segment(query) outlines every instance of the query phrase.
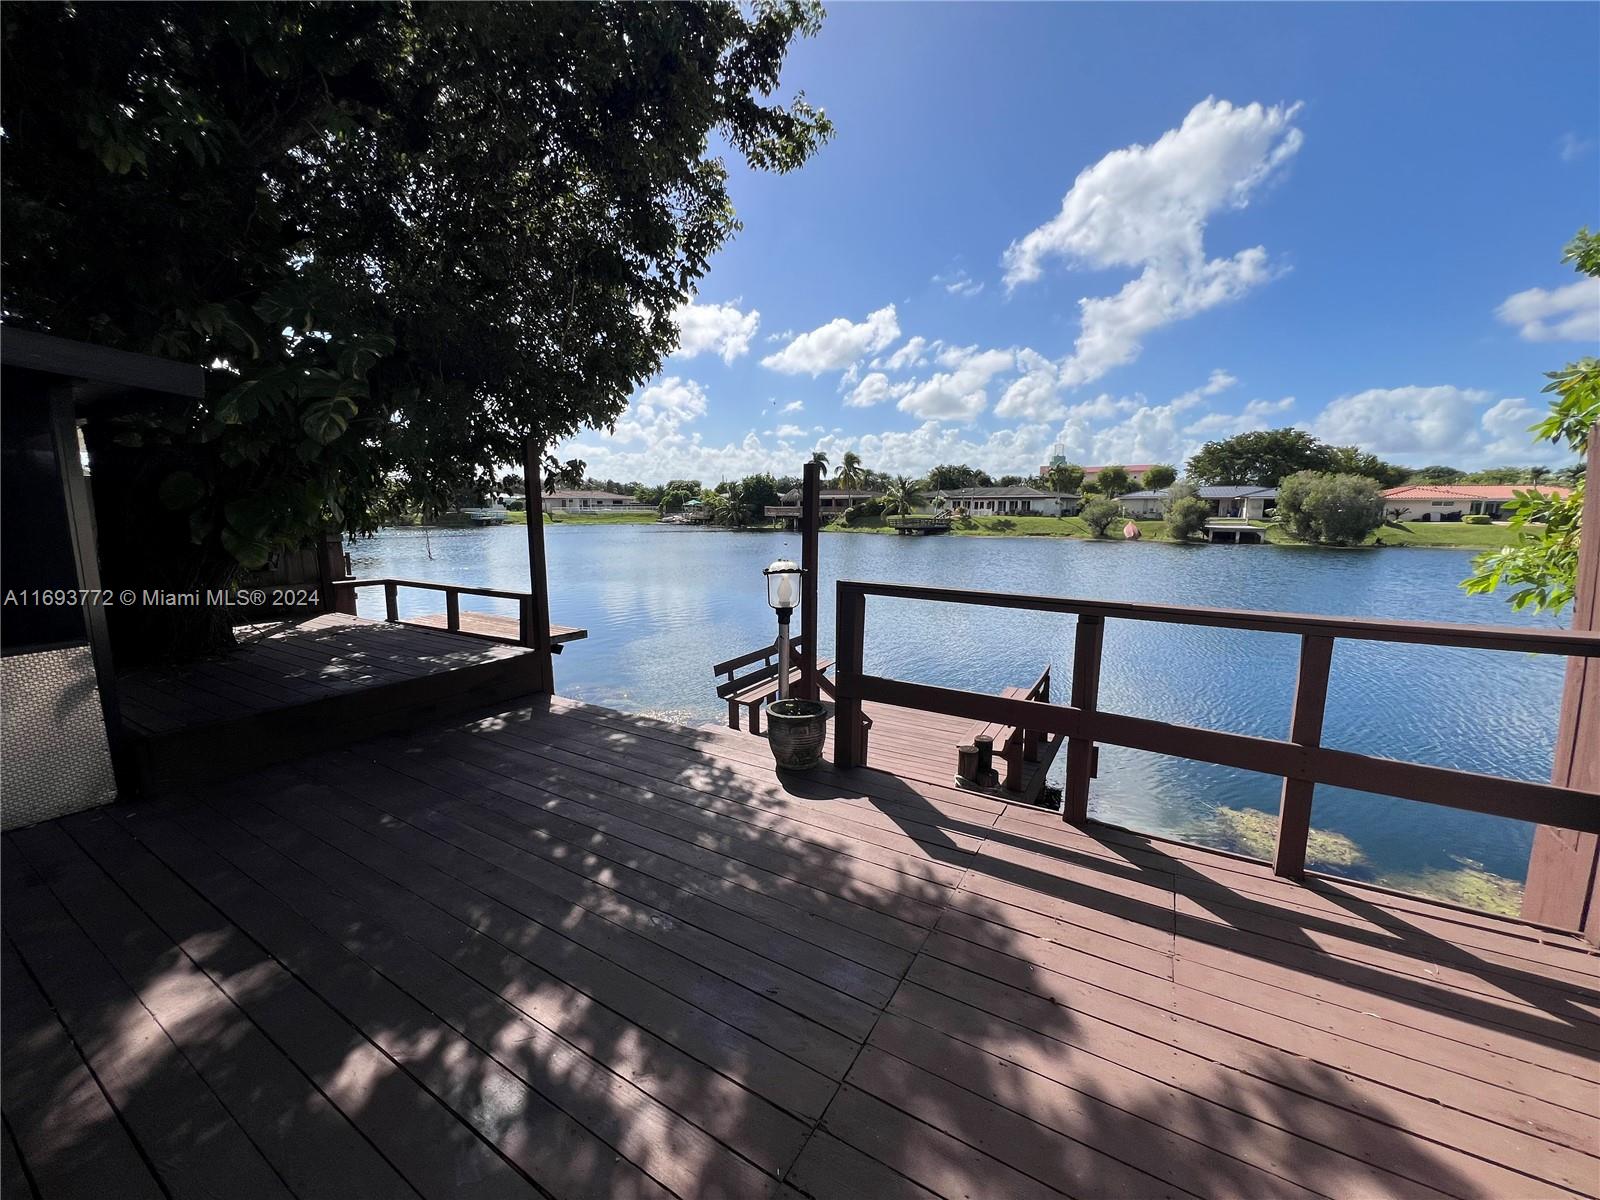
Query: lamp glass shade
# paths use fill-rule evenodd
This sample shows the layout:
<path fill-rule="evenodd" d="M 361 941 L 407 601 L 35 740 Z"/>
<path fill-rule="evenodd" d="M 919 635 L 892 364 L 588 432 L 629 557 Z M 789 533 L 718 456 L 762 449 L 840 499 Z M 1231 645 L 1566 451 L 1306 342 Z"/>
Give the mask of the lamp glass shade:
<path fill-rule="evenodd" d="M 799 604 L 801 567 L 791 560 L 777 560 L 764 569 L 767 583 L 769 605 L 775 610 L 792 609 Z"/>

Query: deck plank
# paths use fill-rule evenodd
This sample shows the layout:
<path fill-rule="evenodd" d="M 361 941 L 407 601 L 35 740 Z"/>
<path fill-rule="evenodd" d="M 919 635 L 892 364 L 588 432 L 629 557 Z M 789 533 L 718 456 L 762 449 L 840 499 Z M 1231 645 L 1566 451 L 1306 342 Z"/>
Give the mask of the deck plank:
<path fill-rule="evenodd" d="M 956 789 L 948 739 L 963 722 L 878 711 L 868 770 L 779 777 L 762 740 L 552 698 L 304 757 L 178 798 L 81 815 L 6 838 L 7 1081 L 60 1074 L 61 1088 L 6 1088 L 6 1181 L 63 1157 L 41 1133 L 89 1129 L 103 1152 L 85 1171 L 149 1151 L 172 1195 L 195 1192 L 193 1130 L 154 1123 L 134 1073 L 151 1073 L 174 1098 L 200 1089 L 264 1194 L 313 1193 L 317 1166 L 354 1145 L 339 1193 L 373 1195 L 388 1170 L 418 1194 L 805 1198 L 1035 1196 L 1596 1196 L 1600 1180 L 1600 955 L 1566 935 L 1333 880 L 1291 885 L 1252 861 L 1092 825 Z M 359 629 L 334 627 L 271 647 L 245 672 L 151 694 L 151 721 L 175 718 L 185 703 L 239 705 L 392 680 L 456 660 L 436 629 L 406 628 L 365 650 Z M 42 1035 L 13 1060 L 11 996 Z M 107 1011 L 147 1036 L 108 1042 Z M 58 1194 L 102 1200 L 106 1186 L 70 1181 Z M 244 1095 L 229 1072 L 261 1081 L 260 1096 Z"/>

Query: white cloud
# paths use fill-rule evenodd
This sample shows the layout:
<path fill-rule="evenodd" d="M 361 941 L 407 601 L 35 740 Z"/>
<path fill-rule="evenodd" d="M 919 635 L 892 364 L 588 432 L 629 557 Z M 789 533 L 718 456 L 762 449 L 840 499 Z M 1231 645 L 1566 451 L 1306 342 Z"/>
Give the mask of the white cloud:
<path fill-rule="evenodd" d="M 696 381 L 667 376 L 652 383 L 631 400 L 629 408 L 617 422 L 610 437 L 619 442 L 651 442 L 664 440 L 676 434 L 680 427 L 704 416 L 707 410 L 707 397 L 702 387 Z"/>
<path fill-rule="evenodd" d="M 1237 384 L 1238 379 L 1223 369 L 1214 369 L 1210 374 L 1207 383 L 1199 389 L 1202 394 L 1208 396 L 1217 394 L 1230 388 Z"/>
<path fill-rule="evenodd" d="M 1020 376 L 1009 384 L 995 408 L 996 416 L 1005 419 L 1022 419 L 1034 421 L 1053 420 L 1063 415 L 1064 408 L 1059 396 L 1060 388 L 1059 374 L 1053 362 L 1035 351 L 1025 348 L 1017 352 L 1017 367 Z"/>
<path fill-rule="evenodd" d="M 842 317 L 795 338 L 780 351 L 763 359 L 762 366 L 787 374 L 809 374 L 814 377 L 826 371 L 846 369 L 864 356 L 883 349 L 899 337 L 900 330 L 893 304 L 871 313 L 863 322 L 855 323 Z"/>
<path fill-rule="evenodd" d="M 1248 402 L 1242 410 L 1236 413 L 1211 412 L 1187 426 L 1187 432 L 1198 435 L 1216 436 L 1231 436 L 1248 431 L 1272 427 L 1294 406 L 1295 397 L 1289 396 L 1275 401 L 1255 400 Z"/>
<path fill-rule="evenodd" d="M 939 364 L 951 368 L 914 385 L 897 403 L 900 410 L 925 419 L 953 419 L 969 423 L 988 406 L 987 385 L 994 376 L 1010 369 L 1016 364 L 1013 352 L 1004 350 L 977 351 L 976 347 L 946 349 L 938 357 Z"/>
<path fill-rule="evenodd" d="M 886 375 L 880 372 L 873 372 L 864 377 L 844 401 L 845 406 L 862 408 L 869 407 L 903 395 L 910 389 L 910 383 L 892 384 Z"/>
<path fill-rule="evenodd" d="M 1079 174 L 1056 216 L 1011 245 L 1004 256 L 1007 289 L 1039 279 L 1052 257 L 1094 269 L 1137 267 L 1141 272 L 1115 295 L 1081 299 L 1082 326 L 1073 354 L 1060 366 L 1063 385 L 1076 387 L 1136 358 L 1146 333 L 1236 299 L 1275 276 L 1263 247 L 1248 248 L 1228 258 L 1207 259 L 1204 244 L 1206 223 L 1217 211 L 1246 208 L 1254 192 L 1277 174 L 1301 147 L 1303 135 L 1292 123 L 1300 106 L 1236 106 L 1210 97 L 1193 107 L 1178 130 L 1170 130 L 1150 146 L 1136 145 L 1112 152 Z"/>
<path fill-rule="evenodd" d="M 1395 388 L 1375 388 L 1334 399 L 1315 420 L 1311 432 L 1335 445 L 1358 445 L 1381 457 L 1411 460 L 1418 458 L 1459 460 L 1475 444 L 1482 411 L 1494 397 L 1487 391 L 1449 386 L 1412 386 Z"/>
<path fill-rule="evenodd" d="M 909 339 L 891 355 L 873 360 L 872 368 L 894 371 L 902 370 L 927 364 L 929 353 L 937 352 L 942 344 L 938 341 L 931 342 L 920 336 L 914 336 Z"/>
<path fill-rule="evenodd" d="M 1564 445 L 1535 441 L 1528 428 L 1542 416 L 1542 406 L 1520 397 L 1495 398 L 1489 391 L 1443 386 L 1425 387 L 1376 388 L 1332 401 L 1312 425 L 1312 432 L 1334 444 L 1355 444 L 1383 458 L 1406 463 L 1444 462 L 1469 468 L 1514 463 L 1566 463 L 1573 458 Z"/>
<path fill-rule="evenodd" d="M 1520 336 L 1527 341 L 1600 341 L 1600 279 L 1586 278 L 1553 290 L 1536 287 L 1511 295 L 1497 308 L 1496 314 L 1503 323 L 1517 327 Z"/>
<path fill-rule="evenodd" d="M 1558 153 L 1564 163 L 1575 163 L 1585 157 L 1596 148 L 1597 143 L 1595 139 L 1584 138 L 1570 131 L 1561 136 L 1558 142 Z"/>
<path fill-rule="evenodd" d="M 781 439 L 794 439 L 806 436 L 807 430 L 802 427 L 791 424 L 786 424 L 778 427 L 774 434 Z"/>
<path fill-rule="evenodd" d="M 717 354 L 729 364 L 747 352 L 759 325 L 759 311 L 744 313 L 733 303 L 717 305 L 699 305 L 691 302 L 676 309 L 672 317 L 679 330 L 679 341 L 673 357 L 688 359 L 710 351 Z"/>
<path fill-rule="evenodd" d="M 804 410 L 804 400 L 794 400 L 784 405 L 780 410 L 780 414 L 788 414 L 800 412 Z"/>
<path fill-rule="evenodd" d="M 983 282 L 971 279 L 966 270 L 962 269 L 952 273 L 934 276 L 932 282 L 941 285 L 947 294 L 965 297 L 974 296 L 982 292 L 985 286 Z"/>

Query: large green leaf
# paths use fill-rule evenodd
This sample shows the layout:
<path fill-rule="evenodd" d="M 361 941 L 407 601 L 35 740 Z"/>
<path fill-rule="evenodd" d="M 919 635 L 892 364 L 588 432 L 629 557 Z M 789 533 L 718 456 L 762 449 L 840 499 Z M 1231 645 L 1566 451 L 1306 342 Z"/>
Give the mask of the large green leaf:
<path fill-rule="evenodd" d="M 158 495 L 162 505 L 170 511 L 177 511 L 193 507 L 205 494 L 205 486 L 192 472 L 180 470 L 167 476 L 158 487 Z"/>

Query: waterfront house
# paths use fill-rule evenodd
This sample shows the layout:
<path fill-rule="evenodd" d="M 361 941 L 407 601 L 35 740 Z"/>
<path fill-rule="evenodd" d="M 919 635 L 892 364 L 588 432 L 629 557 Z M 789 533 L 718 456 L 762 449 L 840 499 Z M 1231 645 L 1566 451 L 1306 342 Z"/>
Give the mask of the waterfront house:
<path fill-rule="evenodd" d="M 1497 520 L 1506 516 L 1505 509 L 1516 497 L 1517 492 L 1532 492 L 1565 497 L 1571 490 L 1556 485 L 1407 485 L 1384 490 L 1385 515 L 1397 521 L 1458 521 L 1465 515 L 1486 515 Z"/>
<path fill-rule="evenodd" d="M 881 493 L 862 488 L 850 489 L 823 487 L 819 492 L 820 508 L 824 518 L 841 513 L 846 509 L 856 504 L 881 498 Z M 801 489 L 795 486 L 780 496 L 780 506 L 772 506 L 768 515 L 789 515 L 775 510 L 793 508 L 796 516 L 802 499 Z"/>
<path fill-rule="evenodd" d="M 1264 488 L 1245 485 L 1219 485 L 1198 488 L 1194 494 L 1209 505 L 1213 514 L 1220 518 L 1264 520 L 1276 509 L 1276 488 Z M 1164 516 L 1170 496 L 1169 489 L 1127 492 L 1117 499 L 1129 516 L 1139 519 L 1155 519 Z"/>
<path fill-rule="evenodd" d="M 1244 485 L 1200 486 L 1195 494 L 1210 506 L 1217 517 L 1257 520 L 1267 519 L 1276 508 L 1277 489 Z"/>
<path fill-rule="evenodd" d="M 950 489 L 940 491 L 932 498 L 945 502 L 935 506 L 941 508 L 964 509 L 969 515 L 1020 515 L 1065 516 L 1078 512 L 1082 497 L 1071 493 L 1047 491 L 1025 485 L 1002 486 Z"/>
<path fill-rule="evenodd" d="M 542 505 L 545 512 L 602 511 L 643 507 L 635 497 L 605 491 L 585 490 L 557 490 L 544 495 Z"/>
<path fill-rule="evenodd" d="M 1116 498 L 1127 515 L 1136 519 L 1156 519 L 1164 516 L 1169 498 L 1169 493 L 1167 489 L 1143 490 L 1124 494 Z"/>

